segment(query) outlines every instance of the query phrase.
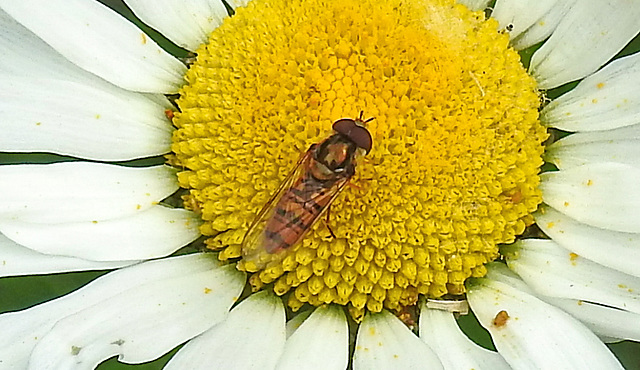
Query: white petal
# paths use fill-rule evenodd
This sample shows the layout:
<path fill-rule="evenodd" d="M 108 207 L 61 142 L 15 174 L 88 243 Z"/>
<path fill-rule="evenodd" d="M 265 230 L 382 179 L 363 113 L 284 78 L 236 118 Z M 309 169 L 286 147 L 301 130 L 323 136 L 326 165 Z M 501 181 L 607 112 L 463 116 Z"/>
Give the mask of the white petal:
<path fill-rule="evenodd" d="M 127 217 L 102 221 L 88 221 L 73 223 L 41 224 L 16 221 L 0 221 L 0 232 L 19 244 L 44 254 L 68 256 L 95 261 L 122 261 L 150 259 L 167 256 L 200 236 L 199 227 L 202 223 L 200 217 L 192 212 L 181 209 L 172 209 L 159 205 Z"/>
<path fill-rule="evenodd" d="M 544 108 L 541 114 L 541 119 L 546 125 L 562 129 L 566 131 L 596 131 L 613 129 L 640 123 L 640 87 L 638 83 L 640 79 L 640 52 L 632 55 L 615 60 L 597 72 L 581 81 L 574 89 L 554 100 Z"/>
<path fill-rule="evenodd" d="M 0 277 L 44 274 L 79 271 L 112 269 L 137 263 L 139 261 L 98 262 L 69 257 L 47 255 L 39 253 L 25 247 L 21 246 L 0 234 Z"/>
<path fill-rule="evenodd" d="M 1 120 L 4 134 L 0 138 L 0 147 L 9 152 L 49 152 L 89 159 L 113 161 L 127 160 L 164 154 L 170 151 L 172 126 L 163 112 L 171 106 L 164 98 L 164 105 L 157 104 L 159 99 L 121 89 L 105 82 L 97 84 L 44 78 L 14 77 L 0 74 L 0 83 L 5 87 L 0 93 L 0 109 L 3 113 Z"/>
<path fill-rule="evenodd" d="M 559 171 L 542 173 L 540 188 L 543 194 L 543 201 L 557 210 L 585 224 L 609 230 L 625 232 L 640 232 L 640 219 L 637 215 L 640 208 L 640 169 L 623 164 L 613 163 L 594 163 Z"/>
<path fill-rule="evenodd" d="M 444 310 L 430 309 L 422 304 L 419 324 L 420 338 L 436 352 L 445 369 L 449 370 L 466 369 L 488 369 L 497 370 L 510 368 L 503 358 L 497 353 L 483 348 L 477 345 L 466 337 L 459 328 L 453 314 Z"/>
<path fill-rule="evenodd" d="M 465 5 L 471 10 L 477 11 L 478 10 L 484 10 L 487 6 L 490 1 L 491 0 L 460 0 L 457 2 Z"/>
<path fill-rule="evenodd" d="M 250 0 L 230 0 L 226 2 L 234 9 L 234 10 L 239 7 L 243 7 L 247 5 L 248 4 Z"/>
<path fill-rule="evenodd" d="M 604 266 L 632 275 L 640 277 L 640 234 L 625 233 L 599 229 L 576 221 L 548 207 L 541 205 L 539 211 L 534 214 L 537 224 L 543 232 L 564 248 Z"/>
<path fill-rule="evenodd" d="M 467 296 L 472 309 L 480 322 L 490 333 L 497 350 L 514 369 L 623 369 L 615 357 L 599 339 L 581 323 L 563 311 L 513 286 L 510 282 L 517 279 L 504 265 L 497 263 L 489 265 L 490 271 L 485 278 L 474 280 L 469 284 Z"/>
<path fill-rule="evenodd" d="M 0 220 L 16 220 L 35 223 L 56 223 L 90 221 L 97 221 L 129 216 L 148 209 L 178 189 L 176 170 L 165 166 L 159 166 L 143 168 L 136 168 L 85 162 L 66 162 L 46 165 L 12 165 L 0 166 L 0 212 Z"/>
<path fill-rule="evenodd" d="M 601 337 L 615 338 L 619 340 L 627 340 L 640 341 L 640 314 L 613 308 L 578 300 L 543 297 L 541 298 L 551 304 L 562 309 L 581 321 L 592 331 Z"/>
<path fill-rule="evenodd" d="M 442 365 L 434 352 L 405 326 L 398 318 L 386 311 L 374 314 L 367 314 L 358 329 L 353 364 L 354 370 L 385 369 L 443 369 Z"/>
<path fill-rule="evenodd" d="M 315 310 L 305 310 L 307 311 L 297 312 L 296 314 L 291 320 L 287 321 L 286 326 L 286 332 L 287 340 L 304 322 Z"/>
<path fill-rule="evenodd" d="M 102 302 L 58 321 L 50 332 L 46 334 L 36 346 L 29 361 L 30 369 L 76 369 L 93 368 L 102 361 L 114 355 L 119 355 L 119 361 L 127 363 L 141 363 L 157 358 L 179 344 L 195 336 L 224 319 L 229 309 L 241 292 L 244 278 L 233 265 L 218 268 L 206 268 L 199 270 L 185 270 L 181 276 L 162 279 L 125 291 Z"/>
<path fill-rule="evenodd" d="M 124 160 L 161 154 L 168 150 L 170 143 L 171 126 L 162 112 L 170 106 L 166 99 L 160 95 L 137 94 L 117 87 L 90 73 L 78 68 L 0 9 L 0 48 L 4 52 L 0 62 L 0 79 L 6 88 L 0 94 L 0 110 L 4 112 L 0 121 L 5 130 L 0 140 L 0 146 L 6 151 L 46 151 L 98 160 Z"/>
<path fill-rule="evenodd" d="M 142 21 L 161 32 L 166 37 L 183 48 L 194 51 L 202 44 L 207 42 L 210 33 L 221 24 L 228 14 L 221 0 L 191 0 L 187 2 L 175 0 L 157 0 L 152 2 L 143 0 L 125 0 L 127 4 Z"/>
<path fill-rule="evenodd" d="M 115 91 L 119 94 L 128 91 L 119 88 L 99 77 L 80 68 L 72 63 L 26 28 L 13 19 L 0 8 L 0 47 L 3 51 L 3 56 L 0 60 L 0 74 L 15 77 L 74 82 L 109 91 Z M 167 101 L 162 94 L 143 94 L 147 99 L 155 101 L 158 106 L 167 107 Z"/>
<path fill-rule="evenodd" d="M 600 141 L 610 141 L 633 140 L 640 140 L 640 124 L 634 124 L 636 125 L 627 126 L 615 129 L 602 131 L 582 132 L 573 133 L 556 142 L 561 144 L 558 146 L 571 145 L 587 144 Z"/>
<path fill-rule="evenodd" d="M 553 32 L 557 26 L 570 10 L 575 3 L 575 0 L 564 0 L 562 1 L 557 1 L 555 5 L 547 13 L 543 15 L 520 34 L 516 36 L 511 35 L 512 39 L 510 44 L 517 50 L 521 50 L 532 46 L 548 38 Z M 527 2 L 529 5 L 531 2 Z"/>
<path fill-rule="evenodd" d="M 97 326 L 96 333 L 111 330 L 115 334 L 120 334 L 122 330 L 135 329 L 135 325 L 121 326 L 121 320 L 134 319 L 151 325 L 176 334 L 160 333 L 148 340 L 136 343 L 130 340 L 121 346 L 112 346 L 136 350 L 134 344 L 154 350 L 158 346 L 172 346 L 204 330 L 221 318 L 242 288 L 244 281 L 243 275 L 232 268 L 221 269 L 215 257 L 208 254 L 193 254 L 147 262 L 113 272 L 99 278 L 82 288 L 58 299 L 21 311 L 0 315 L 0 357 L 7 368 L 26 369 L 31 351 L 53 327 L 60 320 L 77 313 L 84 316 L 88 312 L 99 314 L 97 318 L 86 317 Z M 152 305 L 161 297 L 165 300 L 179 299 L 178 308 L 166 306 L 172 312 L 157 314 L 164 307 Z M 199 303 L 180 301 L 184 294 L 191 293 L 195 289 L 197 296 L 207 301 Z M 182 285 L 172 292 L 163 287 L 185 279 L 191 281 L 190 286 Z M 113 302 L 123 299 L 118 297 L 129 297 L 141 306 L 138 310 L 133 302 L 124 302 L 122 307 L 113 307 Z M 71 347 L 64 347 L 61 353 L 53 354 L 51 360 L 60 359 L 71 354 Z M 157 297 L 148 297 L 148 306 L 136 300 L 146 295 L 155 292 Z M 64 325 L 85 325 L 90 322 L 68 320 Z M 184 319 L 171 319 L 173 315 L 183 314 L 185 310 L 191 310 Z M 114 316 L 110 319 L 104 319 L 107 313 Z M 194 326 L 191 320 L 202 320 Z M 184 336 L 183 330 L 194 331 Z M 63 341 L 72 339 L 70 334 Z M 162 323 L 170 326 L 160 328 Z M 80 334 L 73 329 L 68 332 Z M 203 295 L 203 286 L 212 291 L 205 290 Z M 149 309 L 146 313 L 139 310 Z M 125 311 L 125 315 L 118 314 Z"/>
<path fill-rule="evenodd" d="M 633 312 L 640 313 L 640 278 L 623 273 L 603 266 L 572 253 L 550 240 L 526 239 L 518 242 L 504 249 L 508 266 L 539 294 L 551 297 L 568 298 L 587 301 L 627 310 Z"/>
<path fill-rule="evenodd" d="M 84 79 L 99 80 L 98 77 L 81 69 L 74 65 L 43 41 L 0 9 L 0 48 L 3 52 L 0 61 L 0 72 L 7 75 L 37 78 L 52 77 L 62 80 L 82 81 Z"/>
<path fill-rule="evenodd" d="M 177 92 L 183 81 L 182 77 L 186 69 L 184 65 L 161 48 L 134 25 L 97 1 L 75 0 L 0 0 L 0 6 L 5 11 L 76 65 L 105 79 L 125 89 L 144 92 L 169 93 Z"/>
<path fill-rule="evenodd" d="M 285 339 L 285 311 L 280 299 L 267 292 L 262 292 L 252 295 L 232 310 L 227 320 L 209 330 L 185 345 L 171 360 L 164 369 L 168 370 L 175 369 L 273 369 L 283 350 Z"/>
<path fill-rule="evenodd" d="M 640 8 L 637 4 L 637 0 L 610 0 L 606 1 L 577 1 L 570 11 L 562 20 L 547 42 L 533 54 L 530 65 L 530 71 L 532 75 L 538 82 L 538 87 L 542 89 L 550 89 L 571 81 L 577 80 L 594 72 L 619 52 L 640 30 Z"/>
<path fill-rule="evenodd" d="M 496 19 L 499 23 L 499 29 L 505 29 L 508 25 L 512 26 L 509 32 L 510 37 L 514 38 L 519 35 L 530 27 L 551 10 L 558 7 L 559 0 L 539 0 L 534 2 L 530 1 L 512 0 L 497 0 L 494 7 L 491 17 Z"/>
<path fill-rule="evenodd" d="M 592 163 L 613 162 L 626 164 L 640 169 L 640 137 L 634 137 L 640 135 L 640 125 L 633 125 L 610 131 L 605 131 L 578 133 L 570 135 L 548 146 L 545 152 L 545 160 L 554 164 L 560 169 L 566 169 Z"/>
<path fill-rule="evenodd" d="M 284 352 L 278 362 L 276 369 L 280 370 L 289 369 L 295 370 L 300 369 L 316 369 L 320 370 L 339 369 L 347 369 L 349 354 L 349 334 L 348 325 L 343 311 L 336 306 L 317 308 L 314 312 L 292 335 L 285 344 Z"/>

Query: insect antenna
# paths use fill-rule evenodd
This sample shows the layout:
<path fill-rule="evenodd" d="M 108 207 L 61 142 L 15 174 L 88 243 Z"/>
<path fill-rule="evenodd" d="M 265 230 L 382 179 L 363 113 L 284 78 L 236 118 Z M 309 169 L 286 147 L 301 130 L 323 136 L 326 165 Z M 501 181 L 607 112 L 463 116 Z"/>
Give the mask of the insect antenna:
<path fill-rule="evenodd" d="M 375 119 L 375 117 L 372 117 L 365 120 L 363 120 L 364 114 L 364 110 L 361 110 L 359 115 L 358 120 L 359 121 L 363 123 L 367 123 Z"/>

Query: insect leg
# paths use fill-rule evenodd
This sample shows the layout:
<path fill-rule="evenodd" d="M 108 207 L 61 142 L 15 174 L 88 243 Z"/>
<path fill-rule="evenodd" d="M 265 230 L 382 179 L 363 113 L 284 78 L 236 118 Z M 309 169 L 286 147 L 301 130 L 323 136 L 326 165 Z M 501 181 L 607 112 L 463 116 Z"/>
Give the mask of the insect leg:
<path fill-rule="evenodd" d="M 362 187 L 361 187 L 350 182 L 345 185 L 353 189 L 360 191 L 362 190 Z"/>
<path fill-rule="evenodd" d="M 327 214 L 325 222 L 325 225 L 330 233 L 333 239 L 337 239 L 335 235 L 329 225 L 330 209 L 331 209 L 330 204 L 327 209 Z"/>

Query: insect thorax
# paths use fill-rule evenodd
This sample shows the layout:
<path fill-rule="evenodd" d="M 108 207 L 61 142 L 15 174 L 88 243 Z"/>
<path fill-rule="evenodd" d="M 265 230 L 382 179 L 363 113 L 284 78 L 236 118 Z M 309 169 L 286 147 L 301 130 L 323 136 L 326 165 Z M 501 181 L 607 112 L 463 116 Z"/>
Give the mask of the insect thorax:
<path fill-rule="evenodd" d="M 334 134 L 315 147 L 313 157 L 316 160 L 312 164 L 311 173 L 317 179 L 322 181 L 354 176 L 355 171 L 355 158 L 358 147 L 352 142 L 345 139 L 341 134 Z"/>

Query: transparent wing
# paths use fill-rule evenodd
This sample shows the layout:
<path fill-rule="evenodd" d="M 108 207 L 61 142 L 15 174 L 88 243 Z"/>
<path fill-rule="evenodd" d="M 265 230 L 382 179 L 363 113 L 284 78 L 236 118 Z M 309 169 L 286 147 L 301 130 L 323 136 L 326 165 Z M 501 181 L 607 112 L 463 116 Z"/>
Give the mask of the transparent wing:
<path fill-rule="evenodd" d="M 327 188 L 320 182 L 307 175 L 308 168 L 313 160 L 311 148 L 301 159 L 293 170 L 285 179 L 277 191 L 258 214 L 244 238 L 242 245 L 242 250 L 244 261 L 254 263 L 256 268 L 262 268 L 273 262 L 280 262 L 294 250 L 293 246 L 302 239 L 348 182 L 350 177 L 339 178 L 331 187 Z"/>
<path fill-rule="evenodd" d="M 300 178 L 305 169 L 305 165 L 312 157 L 312 148 L 310 148 L 299 160 L 292 171 L 287 176 L 280 185 L 276 192 L 272 196 L 265 204 L 253 221 L 243 239 L 241 248 L 242 248 L 243 259 L 255 262 L 259 267 L 263 267 L 264 263 L 258 263 L 258 257 L 265 251 L 264 244 L 264 233 L 266 224 L 273 215 L 277 204 L 279 203 L 285 193 L 287 193 L 294 181 Z"/>

